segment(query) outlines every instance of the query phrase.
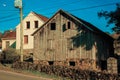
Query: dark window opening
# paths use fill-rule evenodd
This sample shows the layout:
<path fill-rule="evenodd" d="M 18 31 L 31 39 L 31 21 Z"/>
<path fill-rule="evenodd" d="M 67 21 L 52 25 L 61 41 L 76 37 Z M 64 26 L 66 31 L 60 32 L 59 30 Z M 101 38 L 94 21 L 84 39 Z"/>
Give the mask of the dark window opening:
<path fill-rule="evenodd" d="M 67 30 L 66 28 L 66 24 L 63 24 L 63 28 L 62 26 L 63 32 Z"/>
<path fill-rule="evenodd" d="M 68 29 L 71 29 L 71 24 L 72 23 L 68 22 Z"/>
<path fill-rule="evenodd" d="M 50 29 L 52 30 L 56 30 L 56 23 L 51 23 Z"/>
<path fill-rule="evenodd" d="M 48 61 L 49 65 L 53 65 L 55 63 L 52 61 Z"/>
<path fill-rule="evenodd" d="M 75 62 L 74 61 L 70 61 L 69 64 L 71 66 L 75 66 Z"/>
<path fill-rule="evenodd" d="M 26 24 L 26 28 L 29 29 L 30 29 L 30 21 L 27 21 Z"/>
<path fill-rule="evenodd" d="M 35 25 L 35 28 L 38 28 L 38 21 L 34 21 Z"/>
<path fill-rule="evenodd" d="M 107 70 L 107 61 L 105 61 L 101 60 L 101 70 Z"/>

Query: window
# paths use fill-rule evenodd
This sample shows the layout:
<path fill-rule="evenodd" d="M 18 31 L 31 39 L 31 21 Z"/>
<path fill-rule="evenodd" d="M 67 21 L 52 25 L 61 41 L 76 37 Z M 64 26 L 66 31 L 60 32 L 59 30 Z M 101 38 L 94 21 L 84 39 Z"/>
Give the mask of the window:
<path fill-rule="evenodd" d="M 52 30 L 56 30 L 56 23 L 51 23 L 50 29 Z"/>
<path fill-rule="evenodd" d="M 74 61 L 70 61 L 69 64 L 71 66 L 75 66 L 75 62 Z"/>
<path fill-rule="evenodd" d="M 52 61 L 48 61 L 49 65 L 53 65 L 55 63 Z"/>
<path fill-rule="evenodd" d="M 72 23 L 68 22 L 68 29 L 71 29 L 71 24 Z"/>
<path fill-rule="evenodd" d="M 28 44 L 28 35 L 24 35 L 24 44 Z"/>
<path fill-rule="evenodd" d="M 64 25 L 62 26 L 63 32 L 67 30 L 66 28 L 66 24 L 62 24 Z"/>
<path fill-rule="evenodd" d="M 8 41 L 6 41 L 6 47 L 7 49 L 10 45 L 10 42 Z"/>
<path fill-rule="evenodd" d="M 35 27 L 36 28 L 38 28 L 38 21 L 34 21 Z"/>
<path fill-rule="evenodd" d="M 26 28 L 29 29 L 30 29 L 30 21 L 27 21 L 26 24 Z"/>

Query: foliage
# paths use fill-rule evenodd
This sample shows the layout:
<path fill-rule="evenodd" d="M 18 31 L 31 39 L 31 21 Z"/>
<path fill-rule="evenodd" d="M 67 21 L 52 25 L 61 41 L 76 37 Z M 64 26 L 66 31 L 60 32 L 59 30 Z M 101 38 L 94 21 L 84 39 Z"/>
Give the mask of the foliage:
<path fill-rule="evenodd" d="M 108 26 L 113 23 L 114 25 L 115 23 L 115 27 L 112 28 L 113 31 L 120 33 L 120 3 L 117 3 L 116 6 L 116 10 L 114 11 L 109 11 L 111 12 L 106 11 L 102 11 L 98 13 L 98 16 L 101 17 L 105 17 L 105 18 L 108 22 L 107 21 L 108 25 L 106 26 Z"/>
<path fill-rule="evenodd" d="M 18 61 L 20 56 L 17 54 L 16 50 L 12 48 L 7 48 L 9 49 L 4 50 L 2 54 L 3 60 L 2 59 L 3 62 L 12 63 L 16 61 Z"/>

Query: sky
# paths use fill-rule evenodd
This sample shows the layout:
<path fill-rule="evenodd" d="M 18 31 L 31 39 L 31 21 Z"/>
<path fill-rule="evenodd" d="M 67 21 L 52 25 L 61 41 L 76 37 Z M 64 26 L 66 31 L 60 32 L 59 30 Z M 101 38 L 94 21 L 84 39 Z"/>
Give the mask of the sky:
<path fill-rule="evenodd" d="M 110 27 L 106 27 L 107 23 L 107 21 L 103 18 L 99 18 L 97 14 L 98 12 L 103 11 L 114 11 L 116 8 L 116 3 L 120 3 L 120 0 L 22 0 L 23 2 L 23 17 L 24 17 L 32 11 L 37 12 L 35 13 L 41 14 L 49 18 L 53 15 L 60 9 L 61 9 L 70 13 L 88 22 L 89 22 L 101 30 L 105 32 L 107 32 L 112 33 L 112 32 L 111 28 L 115 25 L 111 25 Z M 0 0 L 0 32 L 3 32 L 7 30 L 11 30 L 15 29 L 18 24 L 19 24 L 20 20 L 19 13 L 19 9 L 14 7 L 14 0 Z"/>

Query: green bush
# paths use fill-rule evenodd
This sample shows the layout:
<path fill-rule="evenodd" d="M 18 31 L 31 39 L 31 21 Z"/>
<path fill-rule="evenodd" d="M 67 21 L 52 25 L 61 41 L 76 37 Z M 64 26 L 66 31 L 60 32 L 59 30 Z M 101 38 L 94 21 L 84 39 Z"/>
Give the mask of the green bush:
<path fill-rule="evenodd" d="M 3 59 L 2 62 L 12 63 L 19 60 L 20 57 L 19 54 L 17 54 L 16 50 L 13 48 L 9 48 L 5 50 L 4 50 L 2 54 Z"/>

